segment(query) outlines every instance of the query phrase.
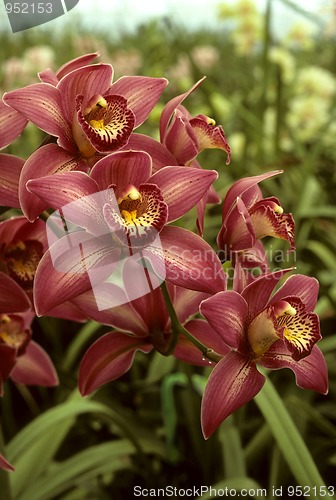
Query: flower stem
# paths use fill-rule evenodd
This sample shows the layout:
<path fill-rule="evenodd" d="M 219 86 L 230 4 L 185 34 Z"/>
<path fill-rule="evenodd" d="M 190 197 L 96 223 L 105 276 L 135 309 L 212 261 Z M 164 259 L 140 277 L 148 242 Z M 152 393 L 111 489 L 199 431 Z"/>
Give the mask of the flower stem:
<path fill-rule="evenodd" d="M 199 349 L 204 357 L 216 363 L 222 359 L 222 356 L 216 353 L 210 348 L 209 348 L 192 335 L 180 322 L 178 318 L 173 304 L 167 288 L 166 282 L 161 283 L 161 289 L 167 308 L 171 321 L 171 337 L 165 355 L 170 355 L 174 350 L 176 346 L 178 339 L 179 334 L 183 335 L 194 345 Z"/>

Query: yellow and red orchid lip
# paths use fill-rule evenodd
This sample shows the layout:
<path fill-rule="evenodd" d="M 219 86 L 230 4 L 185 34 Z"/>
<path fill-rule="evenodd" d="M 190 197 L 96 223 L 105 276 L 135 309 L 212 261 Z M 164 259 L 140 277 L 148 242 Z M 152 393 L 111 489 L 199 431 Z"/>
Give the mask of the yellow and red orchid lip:
<path fill-rule="evenodd" d="M 6 246 L 3 253 L 3 259 L 9 275 L 24 289 L 28 290 L 32 288 L 35 274 L 38 264 L 43 254 L 43 245 L 40 241 L 34 240 L 26 240 L 24 241 L 18 241 Z"/>
<path fill-rule="evenodd" d="M 284 342 L 291 353 L 294 360 L 298 361 L 310 354 L 315 343 L 321 339 L 319 324 L 319 319 L 316 313 L 307 313 L 304 305 L 300 299 L 296 297 L 289 297 L 273 306 L 276 317 L 276 326 L 281 329 Z"/>
<path fill-rule="evenodd" d="M 189 123 L 192 127 L 197 139 L 198 145 L 198 154 L 205 149 L 216 148 L 224 150 L 227 154 L 227 159 L 226 164 L 228 165 L 230 162 L 231 149 L 228 143 L 222 126 L 216 125 L 215 120 L 204 115 L 198 115 L 191 119 Z"/>
<path fill-rule="evenodd" d="M 168 208 L 163 199 L 160 189 L 155 184 L 141 184 L 138 189 L 130 185 L 118 200 L 118 211 L 112 205 L 106 204 L 103 210 L 105 219 L 108 225 L 120 241 L 130 247 L 147 245 L 153 241 L 164 226 L 167 221 L 168 215 Z"/>
<path fill-rule="evenodd" d="M 76 143 L 83 156 L 88 158 L 94 155 L 97 151 L 101 153 L 113 152 L 126 144 L 133 130 L 135 123 L 135 117 L 133 112 L 127 105 L 127 99 L 120 95 L 111 95 L 103 97 L 98 95 L 91 99 L 88 106 L 83 110 L 82 108 L 84 97 L 80 95 L 76 99 L 76 109 L 77 113 L 74 118 L 73 125 L 73 132 Z"/>

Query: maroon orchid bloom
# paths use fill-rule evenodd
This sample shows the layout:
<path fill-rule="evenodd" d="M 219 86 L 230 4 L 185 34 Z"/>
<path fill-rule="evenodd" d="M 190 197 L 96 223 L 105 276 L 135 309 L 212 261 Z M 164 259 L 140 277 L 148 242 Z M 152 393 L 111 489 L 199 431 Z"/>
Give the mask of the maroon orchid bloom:
<path fill-rule="evenodd" d="M 3 384 L 9 376 L 16 383 L 28 385 L 35 385 L 51 387 L 58 385 L 58 378 L 54 367 L 47 353 L 35 342 L 31 338 L 30 324 L 35 315 L 33 311 L 19 314 L 0 314 L 0 395 L 3 396 Z"/>
<path fill-rule="evenodd" d="M 99 52 L 94 52 L 80 56 L 67 62 L 63 65 L 55 72 L 49 68 L 38 73 L 38 76 L 41 82 L 50 84 L 57 87 L 58 82 L 66 75 L 75 70 L 88 65 L 94 61 L 99 56 Z"/>
<path fill-rule="evenodd" d="M 233 184 L 229 190 L 223 203 L 222 224 L 217 240 L 218 245 L 225 254 L 225 259 L 235 262 L 239 257 L 249 268 L 264 263 L 265 259 L 257 244 L 260 239 L 266 236 L 271 236 L 289 241 L 291 250 L 295 250 L 294 237 L 294 221 L 291 214 L 285 214 L 278 199 L 274 197 L 264 199 L 258 185 L 261 181 L 282 173 L 282 171 L 275 171 L 260 175 L 242 179 Z"/>
<path fill-rule="evenodd" d="M 167 351 L 173 334 L 169 315 L 160 287 L 153 291 L 129 303 L 126 296 L 122 305 L 99 312 L 96 305 L 96 301 L 91 292 L 84 294 L 76 299 L 76 304 L 87 312 L 92 319 L 116 327 L 117 331 L 109 332 L 97 340 L 87 351 L 82 360 L 79 373 L 79 389 L 82 395 L 87 395 L 100 387 L 104 384 L 118 378 L 128 371 L 132 364 L 135 354 L 139 350 L 147 354 L 154 348 L 163 354 Z M 228 348 L 222 345 L 210 326 L 204 320 L 196 319 L 190 319 L 198 310 L 200 301 L 210 295 L 177 287 L 172 285 L 168 285 L 169 292 L 176 312 L 180 321 L 191 334 L 210 348 L 224 354 L 228 352 Z M 195 346 L 181 334 L 176 341 L 176 346 L 173 353 L 175 357 L 185 362 L 198 366 L 208 366 L 209 362 Z M 102 300 L 109 304 L 113 304 L 117 295 L 124 294 L 123 290 L 107 283 L 100 290 Z M 135 282 L 130 281 L 128 286 L 133 287 Z"/>
<path fill-rule="evenodd" d="M 33 295 L 33 287 L 36 271 L 39 263 L 48 246 L 46 235 L 46 226 L 44 221 L 40 220 L 31 223 L 24 217 L 17 217 L 0 222 L 0 314 L 4 313 L 7 314 L 27 311 L 33 307 L 32 301 Z M 49 316 L 60 317 L 76 321 L 83 321 L 87 318 L 72 304 L 66 303 L 60 308 L 56 308 L 49 311 Z"/>
<path fill-rule="evenodd" d="M 8 105 L 17 110 L 42 130 L 51 135 L 57 137 L 57 144 L 46 144 L 33 153 L 25 164 L 21 174 L 19 195 L 22 210 L 29 220 L 33 220 L 46 208 L 44 203 L 26 190 L 26 183 L 31 179 L 52 174 L 74 170 L 86 171 L 99 157 L 121 148 L 126 145 L 134 129 L 143 123 L 156 103 L 168 82 L 163 78 L 156 78 L 135 76 L 121 78 L 112 84 L 113 68 L 107 64 L 96 64 L 77 68 L 65 74 L 55 86 L 49 83 L 38 83 L 5 94 L 3 99 Z"/>
<path fill-rule="evenodd" d="M 79 172 L 71 172 L 29 181 L 27 188 L 43 199 L 48 206 L 57 209 L 77 200 L 76 210 L 71 210 L 70 220 L 87 230 L 74 234 L 71 249 L 66 236 L 56 241 L 42 259 L 38 267 L 34 289 L 35 303 L 38 314 L 44 314 L 51 308 L 89 290 L 92 286 L 88 274 L 92 269 L 96 274 L 95 279 L 99 279 L 99 273 L 105 265 L 119 261 L 123 255 L 132 255 L 133 251 L 143 247 L 154 268 L 159 269 L 163 261 L 167 280 L 177 285 L 203 292 L 212 293 L 225 289 L 225 276 L 217 255 L 205 241 L 191 232 L 181 228 L 166 225 L 181 217 L 195 205 L 217 176 L 217 172 L 171 166 L 152 174 L 151 158 L 147 153 L 139 151 L 123 151 L 108 155 L 95 164 L 90 175 Z M 69 270 L 63 272 L 55 268 L 52 257 L 58 253 Z M 86 246 L 88 258 L 84 258 L 84 253 L 78 254 L 78 244 Z M 95 196 L 104 196 L 108 193 L 98 207 Z M 160 239 L 160 248 L 154 241 L 158 234 Z"/>
<path fill-rule="evenodd" d="M 240 295 L 234 291 L 221 292 L 203 301 L 199 309 L 225 345 L 229 346 L 232 351 L 220 360 L 209 377 L 202 401 L 202 427 L 205 438 L 209 437 L 223 420 L 240 407 L 251 400 L 262 388 L 266 378 L 257 370 L 256 363 L 269 369 L 289 368 L 294 372 L 297 385 L 302 388 L 314 390 L 326 395 L 328 388 L 327 368 L 323 355 L 315 344 L 321 339 L 318 316 L 312 312 L 317 301 L 318 283 L 316 279 L 300 275 L 290 276 L 272 297 L 271 292 L 284 272 L 278 272 L 262 276 L 246 287 Z"/>

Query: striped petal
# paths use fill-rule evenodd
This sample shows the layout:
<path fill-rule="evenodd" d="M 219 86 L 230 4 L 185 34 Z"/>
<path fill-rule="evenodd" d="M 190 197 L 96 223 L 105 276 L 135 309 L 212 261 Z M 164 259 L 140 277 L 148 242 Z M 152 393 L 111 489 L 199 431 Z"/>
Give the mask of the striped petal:
<path fill-rule="evenodd" d="M 0 154 L 0 191 L 1 205 L 7 207 L 20 208 L 19 198 L 18 194 L 19 190 L 19 178 L 24 164 L 24 160 L 16 156 L 4 154 Z"/>
<path fill-rule="evenodd" d="M 314 346 L 309 356 L 297 361 L 294 360 L 291 353 L 280 340 L 269 349 L 259 361 L 261 365 L 267 368 L 276 370 L 283 368 L 289 368 L 294 372 L 296 379 L 296 383 L 299 387 L 316 391 L 324 394 L 328 394 L 328 371 L 325 359 L 319 348 Z"/>
<path fill-rule="evenodd" d="M 61 148 L 55 144 L 48 144 L 38 149 L 28 158 L 23 167 L 19 184 L 19 198 L 22 210 L 24 214 L 30 221 L 34 221 L 49 205 L 36 195 L 28 191 L 26 186 L 28 181 L 34 179 L 74 170 L 81 170 L 85 168 L 86 164 L 81 158 L 74 156 L 66 150 Z"/>
<path fill-rule="evenodd" d="M 10 144 L 21 134 L 28 122 L 27 118 L 17 110 L 4 103 L 3 100 L 0 100 L 0 149 L 4 148 Z"/>
<path fill-rule="evenodd" d="M 79 371 L 79 391 L 84 396 L 88 395 L 103 385 L 118 378 L 130 369 L 137 350 L 147 353 L 152 349 L 152 345 L 148 343 L 143 339 L 131 336 L 121 332 L 115 331 L 106 334 L 97 340 L 86 352 L 82 360 Z"/>
<path fill-rule="evenodd" d="M 201 421 L 203 434 L 206 440 L 210 437 L 217 428 L 229 415 L 248 402 L 262 389 L 266 379 L 257 369 L 255 364 L 237 352 L 230 352 L 216 365 L 209 378 L 206 386 L 202 401 L 201 414 Z"/>
<path fill-rule="evenodd" d="M 164 145 L 150 137 L 142 134 L 132 133 L 127 144 L 126 148 L 132 150 L 141 150 L 147 152 L 150 156 L 152 160 L 152 168 L 154 173 L 163 167 L 170 165 L 175 165 L 176 161 L 175 157 L 172 154 Z"/>
<path fill-rule="evenodd" d="M 59 90 L 52 85 L 45 83 L 38 83 L 19 89 L 4 94 L 3 99 L 7 104 L 21 113 L 30 121 L 36 125 L 42 130 L 51 135 L 59 138 L 58 142 L 60 146 L 71 152 L 76 152 L 76 148 L 73 141 L 69 121 L 65 118 L 62 105 L 63 101 Z"/>
<path fill-rule="evenodd" d="M 206 192 L 210 186 L 218 177 L 218 173 L 213 170 L 203 170 L 196 168 L 189 168 L 174 166 L 169 166 L 163 168 L 148 179 L 148 182 L 156 184 L 160 189 L 164 200 L 167 204 L 169 209 L 168 218 L 168 222 L 176 220 L 193 208 Z"/>
<path fill-rule="evenodd" d="M 3 273 L 0 273 L 0 314 L 5 314 L 23 312 L 30 310 L 32 306 L 27 294 L 24 291 L 11 277 Z"/>
<path fill-rule="evenodd" d="M 16 383 L 28 385 L 33 385 L 51 387 L 57 386 L 59 382 L 57 374 L 53 364 L 47 353 L 38 344 L 33 341 L 30 341 L 23 356 L 18 356 L 16 364 L 11 373 L 12 380 Z"/>
<path fill-rule="evenodd" d="M 58 79 L 59 80 L 69 73 L 73 71 L 89 64 L 93 61 L 99 56 L 99 52 L 93 52 L 95 53 L 91 53 L 80 56 L 68 62 L 63 65 L 56 71 L 56 75 Z"/>
<path fill-rule="evenodd" d="M 312 312 L 315 308 L 318 296 L 319 287 L 319 283 L 315 278 L 302 275 L 298 274 L 289 277 L 286 281 L 273 296 L 270 302 L 272 304 L 282 299 L 286 300 L 287 297 L 293 296 L 298 297 L 302 301 L 306 308 L 307 312 Z"/>
<path fill-rule="evenodd" d="M 124 76 L 117 80 L 106 93 L 107 95 L 116 94 L 122 95 L 127 101 L 127 107 L 133 111 L 135 118 L 135 122 L 134 127 L 139 127 L 147 118 L 149 114 L 159 99 L 168 82 L 165 78 L 158 78 L 138 76 Z"/>

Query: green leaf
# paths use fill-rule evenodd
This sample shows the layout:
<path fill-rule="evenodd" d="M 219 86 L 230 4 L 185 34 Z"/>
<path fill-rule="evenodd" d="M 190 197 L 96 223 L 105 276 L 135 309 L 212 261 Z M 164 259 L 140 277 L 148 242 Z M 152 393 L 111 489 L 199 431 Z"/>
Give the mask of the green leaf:
<path fill-rule="evenodd" d="M 303 439 L 288 412 L 285 406 L 270 380 L 268 378 L 261 392 L 254 398 L 254 399 L 268 424 L 277 443 L 290 469 L 298 484 L 313 487 L 317 487 L 324 486 L 324 482 Z"/>

